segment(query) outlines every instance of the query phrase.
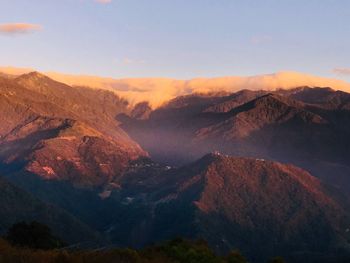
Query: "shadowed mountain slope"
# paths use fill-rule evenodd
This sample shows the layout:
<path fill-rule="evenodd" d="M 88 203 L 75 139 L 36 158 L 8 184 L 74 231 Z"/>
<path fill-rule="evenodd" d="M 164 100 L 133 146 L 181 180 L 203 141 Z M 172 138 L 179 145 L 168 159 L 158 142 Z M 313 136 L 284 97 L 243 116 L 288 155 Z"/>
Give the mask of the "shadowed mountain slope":
<path fill-rule="evenodd" d="M 56 235 L 57 235 L 65 241 L 73 244 L 86 242 L 93 243 L 96 245 L 102 241 L 101 236 L 74 217 L 65 211 L 56 206 L 50 205 L 43 202 L 17 187 L 9 183 L 0 177 L 0 233 L 5 234 L 8 228 L 14 223 L 22 221 L 36 221 L 44 223 L 53 229 Z"/>

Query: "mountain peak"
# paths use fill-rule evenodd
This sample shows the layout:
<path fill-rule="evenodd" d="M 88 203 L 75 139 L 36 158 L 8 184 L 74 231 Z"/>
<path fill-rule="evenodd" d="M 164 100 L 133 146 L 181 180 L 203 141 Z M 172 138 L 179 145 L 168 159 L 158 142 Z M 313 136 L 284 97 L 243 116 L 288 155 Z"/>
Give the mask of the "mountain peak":
<path fill-rule="evenodd" d="M 19 79 L 30 79 L 35 80 L 33 79 L 38 80 L 48 79 L 50 78 L 45 75 L 37 71 L 33 71 L 25 74 L 23 74 L 16 78 Z"/>
<path fill-rule="evenodd" d="M 57 81 L 55 81 L 43 74 L 39 72 L 35 71 L 32 72 L 24 74 L 21 75 L 16 78 L 15 79 L 16 82 L 26 87 L 35 88 L 33 87 L 42 86 L 47 86 L 56 82 Z"/>
<path fill-rule="evenodd" d="M 253 103 L 256 107 L 257 105 L 270 106 L 275 106 L 279 105 L 281 106 L 283 105 L 288 107 L 303 108 L 303 104 L 300 102 L 292 99 L 285 96 L 280 95 L 275 93 L 267 93 L 267 94 L 260 97 L 259 97 L 253 101 Z"/>

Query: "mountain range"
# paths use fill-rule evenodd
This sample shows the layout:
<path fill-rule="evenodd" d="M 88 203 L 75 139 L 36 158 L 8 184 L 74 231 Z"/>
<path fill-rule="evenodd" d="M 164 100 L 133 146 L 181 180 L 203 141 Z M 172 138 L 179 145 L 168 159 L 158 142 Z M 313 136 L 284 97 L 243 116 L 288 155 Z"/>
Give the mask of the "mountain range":
<path fill-rule="evenodd" d="M 37 220 L 50 225 L 58 236 L 72 243 L 98 243 L 139 247 L 178 236 L 194 239 L 203 238 L 220 254 L 238 248 L 253 262 L 262 262 L 279 254 L 292 262 L 318 262 L 322 259 L 336 260 L 337 255 L 350 255 L 350 202 L 350 159 L 350 94 L 329 88 L 301 86 L 290 89 L 259 90 L 252 84 L 253 90 L 243 89 L 236 92 L 223 89 L 205 93 L 181 94 L 156 107 L 153 101 L 130 101 L 109 90 L 64 84 L 37 72 L 32 72 L 19 75 L 3 74 L 0 78 L 0 171 L 1 177 L 0 186 L 2 195 L 0 223 L 2 233 L 10 224 L 20 220 Z M 192 93 L 198 89 L 186 91 Z"/>
<path fill-rule="evenodd" d="M 122 127 L 156 160 L 175 165 L 182 164 L 190 160 L 194 161 L 207 152 L 217 150 L 226 154 L 262 158 L 284 162 L 290 162 L 310 171 L 314 175 L 349 193 L 350 180 L 349 176 L 350 134 L 349 94 L 327 88 L 321 88 L 299 87 L 291 90 L 265 91 L 257 91 L 243 90 L 232 94 L 200 95 L 191 95 L 179 97 L 169 102 L 165 105 L 148 113 L 149 117 L 145 119 L 121 115 L 117 118 L 123 121 Z M 174 138 L 169 141 L 165 138 Z"/>

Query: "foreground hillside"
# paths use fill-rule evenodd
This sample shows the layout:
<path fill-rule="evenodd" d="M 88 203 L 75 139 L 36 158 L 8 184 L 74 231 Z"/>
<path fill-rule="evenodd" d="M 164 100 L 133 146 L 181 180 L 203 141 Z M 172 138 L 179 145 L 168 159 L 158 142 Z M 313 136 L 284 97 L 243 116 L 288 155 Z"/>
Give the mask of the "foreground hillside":
<path fill-rule="evenodd" d="M 123 247 L 143 247 L 149 244 L 181 236 L 192 239 L 205 239 L 214 250 L 221 254 L 238 248 L 253 262 L 261 262 L 278 254 L 288 259 L 306 257 L 315 260 L 350 253 L 349 219 L 348 208 L 341 198 L 325 185 L 305 171 L 294 166 L 259 159 L 228 157 L 216 153 L 208 155 L 193 163 L 181 168 L 164 167 L 150 161 L 133 165 L 118 183 L 121 187 L 112 190 L 107 197 L 100 198 L 99 192 L 72 188 L 59 182 L 43 182 L 28 175 L 15 175 L 16 184 L 30 191 L 39 198 L 62 207 L 92 228 L 99 230 L 111 244 Z"/>
<path fill-rule="evenodd" d="M 348 250 L 350 238 L 348 229 L 350 225 L 349 217 L 345 209 L 339 205 L 335 199 L 329 195 L 326 187 L 317 179 L 299 168 L 289 165 L 256 159 L 227 157 L 219 154 L 209 154 L 196 162 L 179 169 L 173 169 L 164 174 L 146 178 L 133 175 L 133 180 L 142 181 L 142 185 L 131 182 L 126 182 L 126 191 L 131 201 L 136 202 L 148 195 L 146 203 L 148 207 L 145 219 L 136 227 L 141 236 L 149 236 L 149 241 L 169 239 L 177 235 L 193 238 L 205 238 L 213 248 L 219 251 L 226 252 L 235 247 L 247 254 L 253 260 L 270 257 L 277 253 L 284 256 L 291 257 L 299 253 L 319 253 L 325 255 L 334 253 L 338 250 Z M 134 244 L 141 241 L 137 236 Z"/>

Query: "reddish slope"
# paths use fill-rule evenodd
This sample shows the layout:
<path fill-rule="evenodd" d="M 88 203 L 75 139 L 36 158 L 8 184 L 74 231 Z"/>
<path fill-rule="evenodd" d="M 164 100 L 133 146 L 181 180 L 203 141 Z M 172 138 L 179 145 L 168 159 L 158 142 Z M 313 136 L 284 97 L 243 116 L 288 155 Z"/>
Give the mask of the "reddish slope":
<path fill-rule="evenodd" d="M 0 105 L 1 109 L 0 116 L 4 124 L 0 129 L 0 157 L 2 162 L 8 165 L 24 166 L 27 170 L 47 179 L 53 179 L 68 180 L 80 186 L 97 186 L 105 184 L 122 174 L 129 161 L 147 155 L 119 126 L 115 116 L 126 109 L 126 102 L 120 99 L 110 92 L 71 87 L 54 81 L 37 73 L 31 73 L 12 80 L 0 79 Z"/>

